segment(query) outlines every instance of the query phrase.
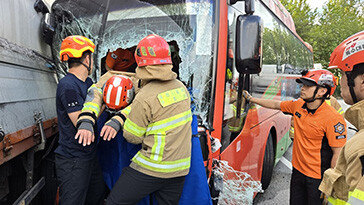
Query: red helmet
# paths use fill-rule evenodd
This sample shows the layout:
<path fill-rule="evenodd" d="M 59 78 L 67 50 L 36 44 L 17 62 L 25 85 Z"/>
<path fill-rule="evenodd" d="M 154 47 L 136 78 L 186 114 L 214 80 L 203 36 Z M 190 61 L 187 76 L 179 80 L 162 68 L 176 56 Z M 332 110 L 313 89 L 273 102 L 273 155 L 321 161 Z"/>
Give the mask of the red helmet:
<path fill-rule="evenodd" d="M 331 55 L 330 59 L 329 68 L 329 69 L 334 68 L 338 68 L 342 70 L 343 71 L 352 71 L 354 65 L 361 63 L 364 63 L 364 31 L 355 34 L 351 36 L 345 40 L 338 46 L 335 49 Z"/>
<path fill-rule="evenodd" d="M 124 108 L 130 104 L 134 96 L 134 91 L 133 84 L 130 78 L 121 75 L 117 75 L 112 77 L 105 83 L 105 85 L 103 89 L 103 99 L 109 109 L 115 110 L 119 110 L 123 108 Z"/>
<path fill-rule="evenodd" d="M 115 51 L 111 52 L 108 53 L 106 59 L 106 63 L 109 68 L 113 70 L 120 71 L 127 71 L 129 67 L 133 65 L 135 62 L 135 60 L 133 54 L 129 50 L 120 48 Z"/>
<path fill-rule="evenodd" d="M 71 36 L 69 36 L 62 41 L 60 52 L 60 59 L 63 63 L 63 61 L 68 61 L 69 58 L 81 58 L 83 53 L 88 50 L 92 52 L 93 53 L 95 49 L 95 45 L 92 41 L 87 38 L 83 36 L 75 35 Z"/>
<path fill-rule="evenodd" d="M 151 34 L 141 40 L 137 46 L 135 53 L 135 59 L 139 67 L 144 66 L 151 65 L 172 64 L 171 55 L 169 45 L 164 38 L 161 37 L 155 34 Z"/>
<path fill-rule="evenodd" d="M 330 94 L 331 96 L 334 92 L 336 88 L 336 78 L 330 71 L 322 69 L 315 69 L 311 70 L 308 70 L 306 74 L 306 72 L 304 72 L 301 78 L 297 79 L 296 80 L 297 83 L 301 83 L 306 85 L 315 86 L 313 85 L 325 86 L 323 87 L 328 86 L 332 89 L 330 89 Z"/>

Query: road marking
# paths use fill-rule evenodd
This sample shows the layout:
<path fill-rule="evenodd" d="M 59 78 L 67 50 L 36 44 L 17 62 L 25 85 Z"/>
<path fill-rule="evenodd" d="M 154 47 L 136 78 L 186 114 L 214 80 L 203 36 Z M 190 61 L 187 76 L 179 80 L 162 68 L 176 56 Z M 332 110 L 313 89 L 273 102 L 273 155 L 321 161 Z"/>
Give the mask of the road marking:
<path fill-rule="evenodd" d="M 286 159 L 286 158 L 282 156 L 280 160 L 281 162 L 291 170 L 292 170 L 292 163 Z"/>

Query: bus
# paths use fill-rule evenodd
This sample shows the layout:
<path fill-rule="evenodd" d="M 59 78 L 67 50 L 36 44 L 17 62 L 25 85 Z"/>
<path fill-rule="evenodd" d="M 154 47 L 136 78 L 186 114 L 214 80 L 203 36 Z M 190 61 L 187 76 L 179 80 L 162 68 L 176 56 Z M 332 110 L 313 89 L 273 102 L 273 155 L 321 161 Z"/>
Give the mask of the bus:
<path fill-rule="evenodd" d="M 214 159 L 226 160 L 236 170 L 246 172 L 254 179 L 262 182 L 263 190 L 268 187 L 272 174 L 273 167 L 291 144 L 289 137 L 290 117 L 280 112 L 245 103 L 239 95 L 243 89 L 250 91 L 254 96 L 282 100 L 288 100 L 299 96 L 300 87 L 294 81 L 303 69 L 313 68 L 313 55 L 306 43 L 297 35 L 292 18 L 279 1 L 273 0 L 237 1 L 189 0 L 176 0 L 172 1 L 162 0 L 130 0 L 121 2 L 114 0 L 91 1 L 81 0 L 55 0 L 52 5 L 51 18 L 54 25 L 49 26 L 55 29 L 51 45 L 54 52 L 58 51 L 61 40 L 68 35 L 75 34 L 84 35 L 94 40 L 97 45 L 96 55 L 99 69 L 93 75 L 97 79 L 102 69 L 102 62 L 107 52 L 122 48 L 132 50 L 143 37 L 153 33 L 160 35 L 169 42 L 174 69 L 180 80 L 189 87 L 195 108 L 193 113 L 200 118 L 201 143 L 208 174 L 210 177 Z M 222 147 L 213 154 L 207 143 L 211 139 L 221 140 Z M 243 59 L 250 51 L 254 56 Z"/>
<path fill-rule="evenodd" d="M 95 70 L 92 76 L 94 80 L 98 79 L 104 69 L 104 60 L 108 52 L 121 48 L 133 51 L 140 40 L 150 34 L 157 34 L 166 39 L 170 46 L 174 72 L 178 73 L 178 78 L 188 86 L 193 100 L 194 114 L 199 118 L 199 135 L 208 179 L 213 182 L 213 170 L 219 160 L 227 161 L 234 170 L 248 173 L 254 180 L 262 182 L 263 189 L 268 188 L 274 167 L 291 143 L 289 138 L 290 118 L 281 112 L 264 108 L 244 101 L 241 95 L 243 89 L 250 91 L 253 96 L 281 100 L 288 100 L 299 96 L 300 88 L 295 82 L 301 71 L 313 67 L 313 58 L 312 51 L 296 33 L 292 17 L 278 0 L 127 0 L 123 1 L 111 0 L 37 0 L 38 8 L 43 15 L 39 33 L 41 37 L 51 48 L 52 64 L 56 69 L 57 76 L 62 77 L 66 71 L 66 66 L 60 62 L 58 54 L 62 39 L 70 35 L 83 35 L 93 40 L 97 46 L 95 53 Z M 210 141 L 219 140 L 222 148 L 212 149 Z"/>

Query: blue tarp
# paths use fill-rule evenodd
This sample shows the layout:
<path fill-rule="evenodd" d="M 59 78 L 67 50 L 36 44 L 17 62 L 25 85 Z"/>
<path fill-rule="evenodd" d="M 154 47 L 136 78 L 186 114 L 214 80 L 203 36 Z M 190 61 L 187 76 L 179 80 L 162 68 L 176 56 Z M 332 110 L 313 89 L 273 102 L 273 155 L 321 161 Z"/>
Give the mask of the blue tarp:
<path fill-rule="evenodd" d="M 141 149 L 141 144 L 137 145 L 129 143 L 126 141 L 122 134 L 122 131 L 119 131 L 115 138 L 109 141 L 104 141 L 103 139 L 99 139 L 98 150 L 98 154 L 101 167 L 103 171 L 103 175 L 107 186 L 111 189 L 114 185 L 118 179 L 121 174 L 123 168 L 130 165 L 132 157 Z M 109 121 L 109 113 L 103 112 L 98 119 L 97 123 L 98 133 L 100 133 L 103 126 L 108 119 Z"/>
<path fill-rule="evenodd" d="M 103 171 L 103 175 L 107 186 L 111 189 L 118 179 L 123 168 L 127 166 L 131 163 L 131 158 L 141 149 L 141 145 L 135 145 L 127 142 L 120 131 L 115 138 L 110 141 L 99 140 L 98 149 L 98 153 L 101 167 Z M 205 170 L 200 143 L 198 137 L 192 137 L 191 164 L 190 172 L 186 177 L 183 192 L 179 204 L 184 205 L 211 205 L 212 203 Z M 101 129 L 110 116 L 107 112 L 103 112 L 99 118 L 97 123 L 98 127 L 98 133 L 100 133 Z M 192 127 L 193 136 L 197 134 L 197 120 L 196 116 L 193 116 Z M 138 205 L 149 205 L 150 203 L 149 197 L 145 197 Z M 154 199 L 152 204 L 157 204 Z"/>

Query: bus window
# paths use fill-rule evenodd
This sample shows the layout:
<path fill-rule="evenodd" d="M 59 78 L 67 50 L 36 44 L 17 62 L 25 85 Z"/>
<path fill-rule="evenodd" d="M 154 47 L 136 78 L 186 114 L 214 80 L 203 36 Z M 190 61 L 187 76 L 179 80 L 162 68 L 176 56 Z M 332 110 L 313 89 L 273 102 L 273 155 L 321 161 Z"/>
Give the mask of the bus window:
<path fill-rule="evenodd" d="M 294 80 L 299 77 L 302 70 L 312 68 L 313 64 L 313 59 L 312 54 L 300 39 L 296 37 L 294 33 L 288 29 L 288 27 L 271 12 L 261 1 L 256 2 L 256 10 L 255 15 L 259 15 L 263 21 L 263 41 L 262 46 L 263 50 L 262 55 L 262 73 L 250 75 L 250 91 L 253 96 L 271 99 L 284 100 L 288 100 L 299 97 L 300 91 L 300 86 Z M 236 18 L 244 12 L 244 3 L 238 2 L 228 9 L 228 43 L 225 86 L 225 96 L 222 141 L 222 152 L 241 132 L 245 122 L 244 116 L 236 117 L 237 109 L 237 94 L 239 75 L 235 68 L 234 55 L 235 48 Z M 258 118 L 254 119 L 257 123 L 269 118 L 274 114 L 267 114 L 260 113 Z M 244 114 L 244 105 L 241 109 L 241 114 Z"/>
<path fill-rule="evenodd" d="M 224 113 L 222 135 L 221 142 L 222 146 L 221 151 L 225 150 L 228 146 L 240 133 L 243 127 L 244 119 L 242 115 L 239 119 L 237 116 L 237 95 L 239 78 L 239 74 L 235 68 L 234 51 L 235 24 L 234 23 L 236 17 L 237 17 L 232 8 L 229 8 L 229 12 L 228 19 L 229 23 L 228 34 L 228 41 L 227 58 L 226 69 L 225 88 L 225 92 Z M 241 116 L 244 110 L 242 105 Z"/>
<path fill-rule="evenodd" d="M 313 58 L 311 52 L 300 39 L 297 38 L 293 32 L 288 29 L 286 25 L 271 12 L 267 8 L 263 3 L 260 2 L 256 4 L 256 11 L 263 20 L 264 27 L 263 32 L 263 61 L 262 72 L 258 75 L 252 75 L 252 92 L 253 96 L 281 100 L 288 100 L 299 97 L 300 87 L 295 81 L 296 78 L 300 76 L 301 71 L 305 69 L 309 69 L 313 67 Z"/>

